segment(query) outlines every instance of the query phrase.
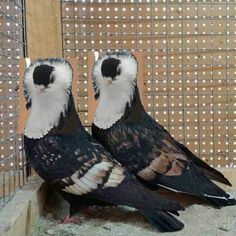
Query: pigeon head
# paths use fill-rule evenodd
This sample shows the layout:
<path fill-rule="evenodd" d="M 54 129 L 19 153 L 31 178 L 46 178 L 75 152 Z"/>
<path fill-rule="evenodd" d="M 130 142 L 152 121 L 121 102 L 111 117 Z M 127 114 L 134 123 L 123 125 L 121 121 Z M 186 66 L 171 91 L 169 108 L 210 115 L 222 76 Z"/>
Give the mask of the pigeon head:
<path fill-rule="evenodd" d="M 68 106 L 70 100 L 72 81 L 73 74 L 72 69 L 68 61 L 64 59 L 56 58 L 50 58 L 44 60 L 40 59 L 32 63 L 26 70 L 24 77 L 24 88 L 25 96 L 27 103 L 26 107 L 31 108 L 29 117 L 26 125 L 25 134 L 29 137 L 38 138 L 43 136 L 53 128 L 57 126 L 62 115 L 65 116 Z"/>
<path fill-rule="evenodd" d="M 95 63 L 92 76 L 95 94 L 95 98 L 99 98 L 99 103 L 95 113 L 94 120 L 93 119 L 94 124 L 101 128 L 108 128 L 124 115 L 127 105 L 131 105 L 136 87 L 137 83 L 137 76 L 138 64 L 135 56 L 131 53 L 124 51 L 117 51 L 119 52 L 107 53 L 99 58 Z"/>
<path fill-rule="evenodd" d="M 100 57 L 94 65 L 92 75 L 96 99 L 99 95 L 99 94 L 104 92 L 108 89 L 114 88 L 113 89 L 117 88 L 118 90 L 124 86 L 131 84 L 134 86 L 136 85 L 137 70 L 138 64 L 135 56 L 131 53 L 124 51 L 119 51 L 117 52 L 107 53 Z"/>
<path fill-rule="evenodd" d="M 27 101 L 32 100 L 37 97 L 38 98 L 54 96 L 61 92 L 66 94 L 70 93 L 72 81 L 72 69 L 68 61 L 64 59 L 53 58 L 42 60 L 40 59 L 31 64 L 27 69 L 25 73 L 24 80 L 24 84 L 25 94 Z"/>

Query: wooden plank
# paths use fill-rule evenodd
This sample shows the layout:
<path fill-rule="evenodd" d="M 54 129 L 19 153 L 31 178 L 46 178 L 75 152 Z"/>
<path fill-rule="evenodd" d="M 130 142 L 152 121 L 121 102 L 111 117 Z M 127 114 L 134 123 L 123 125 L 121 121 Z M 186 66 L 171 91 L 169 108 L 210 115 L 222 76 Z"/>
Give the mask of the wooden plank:
<path fill-rule="evenodd" d="M 26 68 L 26 59 L 20 59 L 19 62 L 19 113 L 18 132 L 19 134 L 23 134 L 27 119 L 29 115 L 29 111 L 27 111 L 26 106 L 26 101 L 24 95 L 23 82 L 24 72 Z M 70 63 L 72 67 L 73 71 L 72 89 L 72 93 L 74 100 L 76 108 L 77 106 L 77 92 L 78 88 L 77 87 L 77 83 L 78 63 L 76 58 L 69 58 L 71 59 L 67 59 Z M 35 61 L 37 59 L 30 59 L 31 62 Z"/>
<path fill-rule="evenodd" d="M 49 57 L 62 57 L 62 47 L 61 24 L 61 9 L 60 0 L 26 0 L 26 12 L 27 44 L 28 56 L 32 58 Z"/>
<path fill-rule="evenodd" d="M 92 78 L 91 79 L 92 73 L 93 65 L 95 61 L 95 57 L 93 52 L 88 52 L 88 58 L 87 56 L 88 64 L 88 98 L 88 124 L 91 125 L 93 120 L 94 114 L 96 110 L 96 108 L 98 104 L 98 100 L 95 100 L 94 95 L 95 95 L 93 87 Z"/>
<path fill-rule="evenodd" d="M 92 74 L 93 65 L 95 61 L 94 53 L 92 52 L 88 52 L 87 61 L 88 61 L 87 66 L 88 64 L 87 70 L 88 68 L 88 125 L 91 125 L 93 120 L 94 115 L 98 104 L 98 99 L 97 102 L 94 98 L 94 92 L 92 80 L 91 76 Z M 141 100 L 143 103 L 146 98 L 143 92 L 146 85 L 145 84 L 143 74 L 143 54 L 144 53 L 136 51 L 138 52 L 134 52 L 134 54 L 138 62 L 138 69 L 137 82 L 140 94 Z"/>
<path fill-rule="evenodd" d="M 143 53 L 139 51 L 135 52 L 134 53 L 134 54 L 138 62 L 138 67 L 137 84 L 139 89 L 140 95 L 140 97 L 143 104 L 144 102 L 145 97 L 144 95 L 144 91 L 145 85 L 146 85 L 144 81 L 143 70 Z"/>
<path fill-rule="evenodd" d="M 26 101 L 24 95 L 23 82 L 24 72 L 26 68 L 26 60 L 24 59 L 20 59 L 19 62 L 19 113 L 18 120 L 19 118 L 18 125 L 18 132 L 19 134 L 23 134 L 24 129 L 26 121 L 29 115 L 29 111 L 26 108 Z"/>

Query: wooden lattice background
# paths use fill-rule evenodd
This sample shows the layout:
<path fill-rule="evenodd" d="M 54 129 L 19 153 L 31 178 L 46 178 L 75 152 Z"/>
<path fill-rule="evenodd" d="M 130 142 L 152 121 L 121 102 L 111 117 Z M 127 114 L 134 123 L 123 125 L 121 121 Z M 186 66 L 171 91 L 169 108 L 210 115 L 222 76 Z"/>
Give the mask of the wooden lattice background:
<path fill-rule="evenodd" d="M 155 119 L 166 127 L 175 138 L 188 145 L 190 149 L 208 163 L 216 167 L 236 167 L 236 128 L 235 124 L 236 106 L 236 70 L 235 66 L 236 52 L 236 1 L 226 0 L 198 1 L 186 0 L 178 1 L 174 0 L 152 1 L 148 0 L 144 1 L 75 1 L 61 1 L 62 17 L 63 51 L 63 57 L 77 57 L 79 61 L 78 78 L 79 87 L 78 94 L 78 100 L 80 115 L 85 126 L 89 127 L 88 116 L 88 78 L 89 78 L 87 61 L 89 51 L 95 51 L 104 52 L 108 50 L 125 49 L 143 52 L 143 63 L 142 67 L 145 84 L 143 93 L 145 97 L 145 108 Z"/>
<path fill-rule="evenodd" d="M 19 0 L 4 0 L 0 2 L 0 208 L 12 197 L 17 188 L 23 185 L 25 181 L 24 162 L 22 148 L 22 137 L 17 133 L 18 125 L 18 61 L 20 57 L 24 57 L 25 44 L 24 37 L 24 16 L 23 12 L 24 8 L 23 1 Z"/>

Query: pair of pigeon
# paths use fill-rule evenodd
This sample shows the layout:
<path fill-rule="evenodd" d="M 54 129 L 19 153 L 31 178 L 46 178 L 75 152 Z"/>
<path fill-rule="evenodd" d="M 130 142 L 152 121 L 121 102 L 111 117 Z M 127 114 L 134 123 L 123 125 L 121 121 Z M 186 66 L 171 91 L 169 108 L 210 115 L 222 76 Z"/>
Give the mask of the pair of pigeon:
<path fill-rule="evenodd" d="M 210 180 L 211 179 L 231 186 L 229 181 L 219 172 L 198 158 L 186 147 L 178 142 L 159 124 L 146 113 L 141 103 L 137 83 L 137 76 L 138 64 L 134 54 L 122 51 L 121 52 L 107 53 L 99 58 L 94 65 L 92 74 L 95 93 L 95 98 L 99 100 L 92 126 L 92 136 L 87 133 L 83 127 L 76 111 L 71 92 L 72 80 L 72 69 L 69 63 L 64 59 L 54 58 L 36 61 L 27 68 L 24 77 L 24 88 L 27 105 L 31 110 L 24 132 L 24 145 L 27 158 L 35 170 L 43 179 L 51 184 L 70 204 L 70 215 L 72 219 L 74 213 L 84 207 L 94 205 L 104 206 L 111 205 L 125 205 L 135 208 L 146 217 L 148 221 L 160 231 L 175 231 L 180 230 L 184 227 L 183 223 L 176 219 L 173 215 L 178 215 L 178 211 L 184 210 L 182 206 L 175 202 L 150 191 L 148 187 L 157 188 L 161 186 L 174 191 L 200 196 L 218 207 L 236 204 L 236 200 Z"/>

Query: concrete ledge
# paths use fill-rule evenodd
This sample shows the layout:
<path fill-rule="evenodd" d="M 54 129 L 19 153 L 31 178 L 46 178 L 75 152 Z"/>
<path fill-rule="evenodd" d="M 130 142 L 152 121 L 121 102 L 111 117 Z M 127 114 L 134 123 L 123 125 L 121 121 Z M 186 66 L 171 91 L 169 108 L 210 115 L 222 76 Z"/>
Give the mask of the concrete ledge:
<path fill-rule="evenodd" d="M 45 197 L 47 190 L 47 185 L 43 184 L 43 180 L 37 176 L 32 176 L 34 177 L 30 177 L 29 182 L 18 191 L 10 202 L 4 207 L 0 211 L 0 236 L 27 236 L 32 234 L 33 228 L 34 225 L 43 208 L 45 201 L 46 197 Z"/>

